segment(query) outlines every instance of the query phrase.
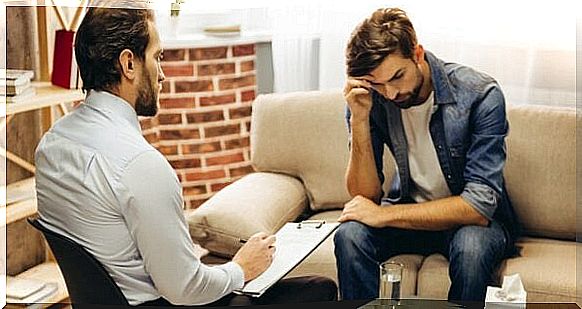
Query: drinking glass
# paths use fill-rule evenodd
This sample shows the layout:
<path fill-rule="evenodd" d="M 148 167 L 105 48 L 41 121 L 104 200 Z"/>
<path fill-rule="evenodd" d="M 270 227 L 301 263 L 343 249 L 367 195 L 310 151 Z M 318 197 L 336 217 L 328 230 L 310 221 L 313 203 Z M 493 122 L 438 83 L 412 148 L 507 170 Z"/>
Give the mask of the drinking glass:
<path fill-rule="evenodd" d="M 380 264 L 379 292 L 379 299 L 385 299 L 400 300 L 401 294 L 401 281 L 403 269 L 403 265 L 399 263 L 389 261 Z"/>

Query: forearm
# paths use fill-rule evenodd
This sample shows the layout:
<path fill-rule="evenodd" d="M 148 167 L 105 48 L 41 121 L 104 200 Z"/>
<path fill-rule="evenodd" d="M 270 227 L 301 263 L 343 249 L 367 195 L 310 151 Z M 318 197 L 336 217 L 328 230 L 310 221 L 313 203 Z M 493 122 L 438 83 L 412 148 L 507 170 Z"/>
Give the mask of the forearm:
<path fill-rule="evenodd" d="M 460 196 L 454 196 L 446 198 L 417 204 L 403 204 L 390 206 L 382 208 L 384 213 L 382 225 L 388 227 L 392 227 L 404 229 L 427 230 L 437 231 L 450 229 L 457 226 L 468 225 L 473 225 L 486 226 L 489 220 L 480 214 Z"/>
<path fill-rule="evenodd" d="M 381 194 L 381 185 L 376 170 L 376 165 L 372 145 L 369 120 L 354 121 L 352 117 L 351 123 L 352 125 L 352 141 L 349 162 L 346 174 L 346 183 L 348 191 L 351 196 L 361 195 L 367 198 L 378 202 Z"/>

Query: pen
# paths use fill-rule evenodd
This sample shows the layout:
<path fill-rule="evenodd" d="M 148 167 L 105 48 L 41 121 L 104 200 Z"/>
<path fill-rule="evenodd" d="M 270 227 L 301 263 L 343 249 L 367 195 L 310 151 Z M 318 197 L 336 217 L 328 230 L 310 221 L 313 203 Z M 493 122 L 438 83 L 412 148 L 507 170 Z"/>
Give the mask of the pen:
<path fill-rule="evenodd" d="M 241 238 L 240 240 L 239 238 L 239 242 L 242 244 L 246 244 L 248 240 L 244 239 Z M 275 247 L 276 246 L 272 245 L 270 246 L 268 247 L 271 248 Z"/>

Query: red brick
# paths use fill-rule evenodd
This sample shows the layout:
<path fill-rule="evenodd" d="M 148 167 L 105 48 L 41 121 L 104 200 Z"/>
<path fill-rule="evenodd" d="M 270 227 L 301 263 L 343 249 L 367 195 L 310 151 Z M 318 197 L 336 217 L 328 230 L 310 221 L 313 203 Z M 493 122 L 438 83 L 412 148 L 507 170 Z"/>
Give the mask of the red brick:
<path fill-rule="evenodd" d="M 236 119 L 243 118 L 251 116 L 251 106 L 246 106 L 244 107 L 234 108 L 229 110 L 230 118 L 231 119 Z"/>
<path fill-rule="evenodd" d="M 170 49 L 168 50 L 164 50 L 163 55 L 163 62 L 172 61 L 180 61 L 185 60 L 185 50 L 183 49 Z"/>
<path fill-rule="evenodd" d="M 241 72 L 245 72 L 252 71 L 255 69 L 255 65 L 253 60 L 248 60 L 250 61 L 245 61 L 240 63 L 241 71 Z"/>
<path fill-rule="evenodd" d="M 185 177 L 187 181 L 209 180 L 212 179 L 220 179 L 226 177 L 226 175 L 225 171 L 221 169 L 221 170 L 208 171 L 202 172 L 197 172 L 187 173 Z"/>
<path fill-rule="evenodd" d="M 175 93 L 194 92 L 202 92 L 211 91 L 213 90 L 213 86 L 212 81 L 208 80 L 202 80 L 198 81 L 176 81 L 175 84 Z"/>
<path fill-rule="evenodd" d="M 244 157 L 242 153 L 238 153 L 236 154 L 229 155 L 214 157 L 208 158 L 207 157 L 206 162 L 208 166 L 217 165 L 222 165 L 231 163 L 242 162 L 244 161 Z"/>
<path fill-rule="evenodd" d="M 187 109 L 194 108 L 195 106 L 195 98 L 191 97 L 186 97 L 188 98 L 174 98 L 160 99 L 160 107 L 166 109 Z"/>
<path fill-rule="evenodd" d="M 171 160 L 170 162 L 171 166 L 175 169 L 195 168 L 201 167 L 201 164 L 200 159 L 181 159 L 179 160 Z"/>
<path fill-rule="evenodd" d="M 162 69 L 166 77 L 188 76 L 193 76 L 194 74 L 193 64 L 172 65 L 162 64 Z"/>
<path fill-rule="evenodd" d="M 212 137 L 228 135 L 236 134 L 240 133 L 240 125 L 238 124 L 234 124 L 232 125 L 228 125 L 212 127 L 206 127 L 204 128 L 205 132 L 205 137 Z"/>
<path fill-rule="evenodd" d="M 204 112 L 190 113 L 186 115 L 188 123 L 196 123 L 211 122 L 224 120 L 224 116 L 222 110 L 217 110 L 219 111 L 210 111 Z"/>
<path fill-rule="evenodd" d="M 255 90 L 250 90 L 248 91 L 243 91 L 241 94 L 241 100 L 242 102 L 253 101 L 256 97 L 256 95 Z"/>
<path fill-rule="evenodd" d="M 227 54 L 227 47 L 214 47 L 212 48 L 202 48 L 190 49 L 189 53 L 190 55 L 190 60 L 200 60 L 217 59 L 226 58 Z"/>
<path fill-rule="evenodd" d="M 254 172 L 254 168 L 250 165 L 246 166 L 236 168 L 232 168 L 230 169 L 230 173 L 231 177 L 234 177 L 243 176 Z"/>
<path fill-rule="evenodd" d="M 211 192 L 217 192 L 224 188 L 225 187 L 233 183 L 231 182 L 224 182 L 226 183 L 222 183 L 212 184 L 211 187 Z"/>
<path fill-rule="evenodd" d="M 140 126 L 143 132 L 144 131 L 152 128 L 153 126 L 152 118 L 144 118 L 139 120 Z"/>
<path fill-rule="evenodd" d="M 252 122 L 248 121 L 246 122 L 245 123 L 246 131 L 249 132 L 251 131 L 251 123 Z"/>
<path fill-rule="evenodd" d="M 233 47 L 233 56 L 236 57 L 242 56 L 253 55 L 255 54 L 255 45 L 253 44 L 249 44 L 245 45 L 238 45 Z"/>
<path fill-rule="evenodd" d="M 171 91 L 171 82 L 169 81 L 166 81 L 162 82 L 162 88 L 161 93 L 170 93 Z"/>
<path fill-rule="evenodd" d="M 219 142 L 210 142 L 212 143 L 192 144 L 186 145 L 182 145 L 182 152 L 185 154 L 194 154 L 203 153 L 216 152 L 222 150 Z"/>
<path fill-rule="evenodd" d="M 199 207 L 205 202 L 208 200 L 206 199 L 193 199 L 195 200 L 190 200 L 189 203 L 188 209 L 195 209 Z"/>
<path fill-rule="evenodd" d="M 180 124 L 182 123 L 182 115 L 180 114 L 159 114 L 158 117 L 158 123 L 161 125 Z"/>
<path fill-rule="evenodd" d="M 225 141 L 225 148 L 228 150 L 232 149 L 236 149 L 245 147 L 249 147 L 250 143 L 250 138 L 248 137 L 244 137 L 246 138 L 239 138 Z"/>
<path fill-rule="evenodd" d="M 235 64 L 233 63 L 222 63 L 218 64 L 198 65 L 198 76 L 210 76 L 226 74 L 231 74 L 235 73 Z"/>
<path fill-rule="evenodd" d="M 178 153 L 178 146 L 176 145 L 171 145 L 169 146 L 158 146 L 157 148 L 162 154 L 167 155 L 177 155 Z"/>
<path fill-rule="evenodd" d="M 157 133 L 151 133 L 144 135 L 144 137 L 150 144 L 157 143 L 159 141 L 159 137 Z"/>
<path fill-rule="evenodd" d="M 200 133 L 198 129 L 183 129 L 179 130 L 160 130 L 160 138 L 163 140 L 175 140 L 192 139 L 196 139 L 200 138 Z"/>
<path fill-rule="evenodd" d="M 192 196 L 199 195 L 207 193 L 206 186 L 204 185 L 199 185 L 197 186 L 192 186 L 184 187 L 183 190 L 183 195 L 186 196 Z"/>
<path fill-rule="evenodd" d="M 256 85 L 256 80 L 254 75 L 250 75 L 248 76 L 233 78 L 227 78 L 219 80 L 219 89 L 222 90 L 232 89 L 239 88 Z"/>
<path fill-rule="evenodd" d="M 183 179 L 183 178 L 182 174 L 178 173 L 177 174 L 178 179 L 181 183 Z"/>
<path fill-rule="evenodd" d="M 210 106 L 224 104 L 228 104 L 236 102 L 236 98 L 235 94 L 228 94 L 226 95 L 213 96 L 205 97 L 201 97 L 200 100 L 200 105 L 203 106 Z"/>

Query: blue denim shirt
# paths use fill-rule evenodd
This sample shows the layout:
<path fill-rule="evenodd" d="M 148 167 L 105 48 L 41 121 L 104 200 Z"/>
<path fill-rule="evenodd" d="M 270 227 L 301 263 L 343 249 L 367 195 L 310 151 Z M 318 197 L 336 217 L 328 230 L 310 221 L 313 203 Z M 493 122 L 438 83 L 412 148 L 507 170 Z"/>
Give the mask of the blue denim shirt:
<path fill-rule="evenodd" d="M 505 138 L 508 132 L 504 96 L 497 82 L 489 76 L 466 66 L 453 63 L 446 63 L 427 51 L 424 56 L 430 66 L 436 110 L 431 117 L 429 128 L 443 175 L 452 195 L 459 195 L 477 211 L 489 220 L 498 220 L 513 237 L 518 231 L 517 222 L 504 185 L 503 170 L 506 158 Z M 382 171 L 384 143 L 388 146 L 394 157 L 399 171 L 393 179 L 391 190 L 383 201 L 392 203 L 410 201 L 410 189 L 414 184 L 411 179 L 408 162 L 407 142 L 403 127 L 400 108 L 374 90 L 371 95 L 373 103 L 370 115 L 370 126 L 373 150 L 379 179 L 383 184 L 384 176 Z M 351 135 L 349 108 L 346 108 L 346 121 Z"/>

